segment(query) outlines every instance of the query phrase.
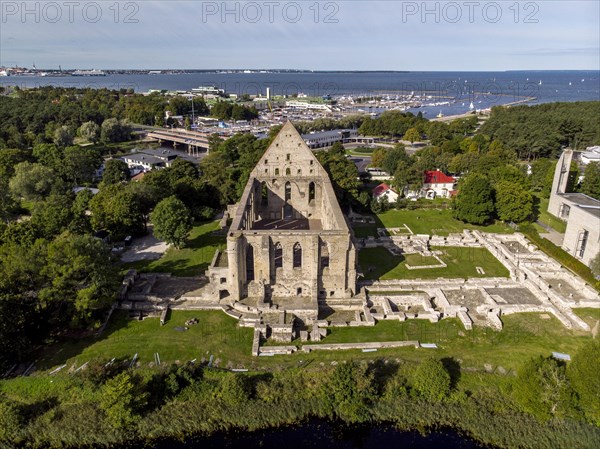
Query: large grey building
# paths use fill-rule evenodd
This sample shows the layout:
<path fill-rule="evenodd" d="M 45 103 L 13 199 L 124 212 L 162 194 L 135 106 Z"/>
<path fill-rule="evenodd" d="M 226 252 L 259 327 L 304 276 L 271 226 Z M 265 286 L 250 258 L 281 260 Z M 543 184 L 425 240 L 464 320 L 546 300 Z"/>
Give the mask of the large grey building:
<path fill-rule="evenodd" d="M 562 248 L 567 252 L 589 266 L 590 262 L 600 251 L 600 201 L 581 193 L 568 193 L 568 187 L 570 168 L 576 154 L 572 150 L 568 149 L 563 152 L 556 166 L 548 209 L 549 212 L 567 223 L 566 231 L 563 239 Z"/>

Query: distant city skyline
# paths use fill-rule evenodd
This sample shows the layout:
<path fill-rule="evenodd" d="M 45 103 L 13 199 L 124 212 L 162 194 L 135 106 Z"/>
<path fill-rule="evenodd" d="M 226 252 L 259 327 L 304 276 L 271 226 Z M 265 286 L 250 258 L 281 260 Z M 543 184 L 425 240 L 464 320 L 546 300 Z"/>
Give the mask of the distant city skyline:
<path fill-rule="evenodd" d="M 500 1 L 412 2 L 400 1 L 307 1 L 207 2 L 191 1 L 87 2 L 31 2 L 1 1 L 0 6 L 0 66 L 20 66 L 50 69 L 66 68 L 132 69 L 259 69 L 443 71 L 566 70 L 600 70 L 600 4 L 597 0 L 583 1 L 545 1 L 536 2 Z"/>

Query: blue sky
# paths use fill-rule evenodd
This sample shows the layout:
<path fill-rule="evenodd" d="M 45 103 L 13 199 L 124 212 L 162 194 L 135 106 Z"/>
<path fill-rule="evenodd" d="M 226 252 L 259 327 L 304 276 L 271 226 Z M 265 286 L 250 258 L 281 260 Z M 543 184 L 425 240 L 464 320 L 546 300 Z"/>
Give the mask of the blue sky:
<path fill-rule="evenodd" d="M 600 4 L 599 0 L 581 1 L 458 1 L 454 2 L 368 1 L 258 1 L 254 2 L 152 1 L 85 1 L 25 2 L 2 0 L 0 24 L 0 65 L 36 66 L 40 68 L 113 68 L 290 68 L 320 70 L 455 70 L 600 69 Z"/>

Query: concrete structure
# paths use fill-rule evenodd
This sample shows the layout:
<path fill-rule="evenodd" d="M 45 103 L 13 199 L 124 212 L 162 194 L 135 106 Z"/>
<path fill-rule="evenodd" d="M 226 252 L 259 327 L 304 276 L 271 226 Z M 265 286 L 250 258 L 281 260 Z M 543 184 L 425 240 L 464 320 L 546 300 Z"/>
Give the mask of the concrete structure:
<path fill-rule="evenodd" d="M 433 171 L 425 171 L 425 176 L 424 183 L 421 190 L 421 195 L 429 199 L 433 199 L 436 197 L 448 198 L 456 193 L 456 184 L 457 180 L 454 178 L 445 174 L 439 170 Z"/>
<path fill-rule="evenodd" d="M 389 204 L 394 203 L 399 199 L 399 194 L 391 188 L 388 184 L 383 183 L 372 189 L 373 196 L 377 201 L 381 201 L 385 197 Z"/>
<path fill-rule="evenodd" d="M 314 149 L 328 147 L 337 142 L 346 143 L 358 137 L 358 131 L 354 129 L 339 129 L 327 131 L 317 132 L 302 135 L 302 137 L 309 148 Z"/>
<path fill-rule="evenodd" d="M 306 101 L 301 101 L 292 100 L 284 102 L 286 107 L 298 109 L 303 110 L 310 110 L 321 111 L 329 113 L 332 112 L 332 107 L 326 104 L 314 103 L 310 103 Z"/>
<path fill-rule="evenodd" d="M 582 164 L 586 165 L 591 162 L 600 162 L 600 146 L 594 146 L 586 148 L 586 151 L 582 152 L 580 158 Z"/>
<path fill-rule="evenodd" d="M 158 168 L 170 167 L 176 158 L 182 158 L 198 165 L 198 158 L 191 156 L 182 152 L 172 150 L 157 148 L 159 149 L 147 149 L 126 155 L 121 158 L 127 165 L 131 169 L 140 169 L 143 171 L 147 171 Z"/>
<path fill-rule="evenodd" d="M 562 248 L 573 256 L 589 266 L 590 262 L 600 252 L 600 201 L 580 193 L 568 193 L 568 188 L 570 168 L 576 154 L 572 150 L 568 149 L 563 152 L 556 166 L 549 204 L 547 211 L 568 223 L 563 241 Z"/>
<path fill-rule="evenodd" d="M 232 223 L 228 233 L 226 253 L 219 255 L 219 263 L 214 264 L 208 274 L 212 285 L 220 298 L 228 298 L 233 302 L 243 301 L 245 305 L 262 309 L 271 307 L 292 312 L 308 321 L 317 319 L 320 302 L 353 298 L 356 286 L 356 253 L 351 237 L 351 233 L 339 206 L 330 180 L 326 172 L 291 123 L 287 122 L 251 173 L 239 204 L 231 209 Z"/>

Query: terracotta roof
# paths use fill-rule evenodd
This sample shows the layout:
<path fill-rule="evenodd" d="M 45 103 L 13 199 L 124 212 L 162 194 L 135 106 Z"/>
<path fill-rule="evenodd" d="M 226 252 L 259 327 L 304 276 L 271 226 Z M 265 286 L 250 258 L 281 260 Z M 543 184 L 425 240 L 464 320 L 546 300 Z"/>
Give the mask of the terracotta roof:
<path fill-rule="evenodd" d="M 380 196 L 389 190 L 397 194 L 390 186 L 385 183 L 382 183 L 373 189 L 372 192 L 374 197 L 378 197 Z"/>
<path fill-rule="evenodd" d="M 424 183 L 429 184 L 439 184 L 454 183 L 456 178 L 449 176 L 438 170 L 434 171 L 425 171 L 425 179 Z"/>

